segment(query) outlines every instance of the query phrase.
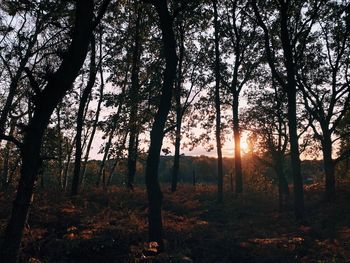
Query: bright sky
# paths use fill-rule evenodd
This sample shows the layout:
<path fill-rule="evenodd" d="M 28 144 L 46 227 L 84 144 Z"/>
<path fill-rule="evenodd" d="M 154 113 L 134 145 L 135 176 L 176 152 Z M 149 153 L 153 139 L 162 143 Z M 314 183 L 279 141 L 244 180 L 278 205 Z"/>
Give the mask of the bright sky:
<path fill-rule="evenodd" d="M 181 154 L 185 154 L 187 156 L 197 156 L 204 155 L 212 157 L 216 157 L 217 153 L 215 145 L 215 139 L 213 139 L 212 142 L 215 148 L 209 152 L 207 151 L 200 145 L 196 147 L 191 151 L 187 149 L 181 150 Z M 94 142 L 92 148 L 90 152 L 90 159 L 94 159 L 101 160 L 104 154 L 98 152 L 102 143 L 103 143 L 102 137 L 103 135 L 101 131 L 97 131 L 95 137 Z M 234 147 L 233 138 L 231 140 L 232 134 L 227 134 L 225 142 L 222 148 L 222 152 L 224 157 L 234 157 Z M 248 146 L 246 141 L 247 137 L 247 133 L 243 133 L 241 140 L 241 150 L 242 154 L 248 153 Z M 170 155 L 174 155 L 174 147 L 169 139 L 165 139 L 163 144 L 163 148 L 169 147 L 170 151 L 171 151 Z M 147 149 L 147 145 L 140 146 Z"/>

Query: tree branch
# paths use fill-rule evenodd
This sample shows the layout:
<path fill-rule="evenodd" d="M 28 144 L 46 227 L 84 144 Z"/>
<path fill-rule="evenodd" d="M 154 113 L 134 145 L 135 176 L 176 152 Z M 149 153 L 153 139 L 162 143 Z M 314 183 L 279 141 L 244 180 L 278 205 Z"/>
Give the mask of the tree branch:
<path fill-rule="evenodd" d="M 24 70 L 29 80 L 31 88 L 34 90 L 36 96 L 40 95 L 41 91 L 40 87 L 38 83 L 32 73 L 28 67 L 25 67 Z"/>
<path fill-rule="evenodd" d="M 0 134 L 0 139 L 2 140 L 4 140 L 14 143 L 21 151 L 23 146 L 22 142 L 21 142 L 12 136 L 4 135 L 5 134 Z"/>
<path fill-rule="evenodd" d="M 109 4 L 110 4 L 111 0 L 104 0 L 100 6 L 98 13 L 93 23 L 93 29 L 95 29 L 100 22 L 102 18 L 106 12 Z"/>

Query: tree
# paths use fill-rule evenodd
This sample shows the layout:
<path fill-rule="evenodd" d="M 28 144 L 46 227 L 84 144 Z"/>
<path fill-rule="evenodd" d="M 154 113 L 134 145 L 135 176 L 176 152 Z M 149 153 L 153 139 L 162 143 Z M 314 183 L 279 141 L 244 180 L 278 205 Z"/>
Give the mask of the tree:
<path fill-rule="evenodd" d="M 91 93 L 95 83 L 97 71 L 96 62 L 96 50 L 95 37 L 92 35 L 90 44 L 91 48 L 90 66 L 89 73 L 89 77 L 88 82 L 81 96 L 79 106 L 77 118 L 77 124 L 76 131 L 77 129 L 75 144 L 75 154 L 74 169 L 72 183 L 71 195 L 74 196 L 78 194 L 78 190 L 80 179 L 81 162 L 82 150 L 81 140 L 85 114 L 89 97 L 91 98 Z"/>
<path fill-rule="evenodd" d="M 174 22 L 175 34 L 177 41 L 178 59 L 177 76 L 175 81 L 174 94 L 174 109 L 175 117 L 171 116 L 174 120 L 174 123 L 167 128 L 166 131 L 170 131 L 175 128 L 175 131 L 168 134 L 172 135 L 174 143 L 174 160 L 172 169 L 171 186 L 172 193 L 177 190 L 178 178 L 180 163 L 181 139 L 182 141 L 184 131 L 183 127 L 186 122 L 186 118 L 193 117 L 191 109 L 193 103 L 203 88 L 203 78 L 204 74 L 203 73 L 206 69 L 204 58 L 206 55 L 206 51 L 196 46 L 193 40 L 194 39 L 198 38 L 198 32 L 203 25 L 208 21 L 203 14 L 194 10 L 185 10 L 189 12 L 183 12 L 177 16 Z M 197 25 L 197 20 L 202 20 L 201 24 Z"/>
<path fill-rule="evenodd" d="M 33 190 L 39 167 L 41 145 L 44 133 L 52 113 L 67 91 L 71 88 L 72 84 L 78 73 L 84 61 L 88 51 L 88 47 L 93 29 L 98 23 L 106 9 L 109 1 L 103 2 L 99 14 L 94 21 L 94 2 L 91 0 L 78 0 L 76 4 L 75 13 L 75 21 L 72 40 L 60 66 L 48 81 L 44 89 L 37 95 L 36 102 L 36 107 L 33 113 L 33 117 L 29 123 L 22 143 L 20 143 L 22 159 L 21 175 L 10 219 L 6 231 L 0 254 L 0 260 L 4 262 L 16 262 L 19 248 L 24 227 L 32 200 Z"/>
<path fill-rule="evenodd" d="M 99 46 L 100 55 L 98 69 L 100 77 L 99 94 L 98 101 L 97 105 L 94 119 L 92 123 L 92 129 L 88 143 L 86 149 L 83 165 L 82 164 L 81 180 L 82 186 L 84 183 L 87 163 L 88 161 L 90 152 L 94 138 L 97 128 L 99 121 L 100 114 L 101 110 L 101 105 L 103 101 L 104 97 L 104 90 L 105 84 L 103 72 L 103 50 L 102 52 L 103 44 L 102 46 L 103 38 L 103 30 L 101 25 L 99 40 L 99 42 L 100 48 Z"/>
<path fill-rule="evenodd" d="M 252 77 L 257 66 L 259 57 L 253 55 L 259 52 L 259 46 L 256 42 L 258 41 L 256 31 L 256 25 L 249 18 L 247 5 L 242 1 L 234 0 L 236 1 L 228 1 L 225 3 L 226 11 L 225 21 L 223 23 L 227 37 L 226 52 L 233 59 L 231 72 L 226 74 L 232 76 L 229 84 L 227 80 L 225 81 L 232 96 L 232 108 L 234 142 L 235 180 L 236 178 L 235 188 L 236 194 L 242 193 L 243 189 L 242 166 L 240 141 L 241 139 L 239 119 L 239 106 L 240 94 L 244 86 Z"/>
<path fill-rule="evenodd" d="M 105 164 L 110 154 L 110 150 L 112 146 L 112 141 L 117 129 L 119 124 L 123 123 L 122 119 L 125 117 L 121 116 L 124 114 L 125 108 L 124 104 L 125 100 L 126 94 L 125 95 L 129 71 L 129 65 L 127 64 L 125 71 L 125 76 L 121 83 L 122 87 L 121 93 L 116 96 L 114 96 L 113 101 L 117 106 L 117 112 L 109 117 L 105 123 L 106 129 L 105 127 L 106 135 L 104 136 L 108 136 L 107 141 L 103 149 L 103 157 L 100 166 L 99 171 L 97 175 L 96 186 L 100 186 L 101 181 L 105 167 Z"/>
<path fill-rule="evenodd" d="M 311 36 L 308 45 L 304 47 L 306 56 L 299 67 L 298 76 L 298 84 L 303 94 L 305 107 L 310 115 L 310 124 L 314 132 L 315 136 L 321 143 L 324 164 L 325 176 L 325 200 L 331 200 L 335 198 L 335 169 L 336 165 L 344 156 L 345 152 L 335 158 L 333 156 L 335 143 L 341 139 L 343 135 L 336 132 L 337 128 L 346 114 L 350 106 L 350 84 L 348 79 L 349 69 L 349 47 L 350 17 L 348 7 L 343 3 L 330 2 L 323 6 L 322 10 L 322 14 L 318 22 L 319 29 Z"/>
<path fill-rule="evenodd" d="M 301 222 L 304 217 L 304 200 L 303 181 L 301 171 L 301 165 L 297 129 L 297 109 L 296 105 L 297 95 L 297 66 L 298 58 L 303 55 L 296 47 L 299 42 L 304 43 L 308 36 L 314 23 L 320 7 L 320 2 L 316 0 L 305 5 L 304 1 L 298 1 L 292 5 L 290 1 L 285 2 L 281 0 L 257 4 L 256 0 L 251 2 L 257 23 L 262 30 L 263 34 L 265 49 L 265 55 L 273 77 L 279 84 L 287 94 L 288 104 L 288 113 L 289 139 L 291 151 L 291 164 L 293 176 L 294 192 L 294 208 L 296 219 Z M 271 24 L 278 30 L 279 37 L 278 43 L 282 50 L 283 60 L 283 69 L 285 73 L 284 75 L 276 64 L 277 52 L 275 51 L 276 45 L 276 39 L 274 39 L 273 30 L 266 25 Z M 264 21 L 265 13 L 272 11 L 276 12 L 276 16 L 270 17 L 276 21 Z M 308 8 L 308 12 L 304 13 L 304 8 Z M 296 21 L 292 22 L 292 17 L 296 17 Z"/>
<path fill-rule="evenodd" d="M 155 8 L 159 17 L 160 28 L 162 33 L 163 49 L 166 64 L 163 77 L 163 81 L 160 100 L 157 112 L 155 116 L 150 135 L 150 143 L 146 165 L 146 183 L 149 207 L 148 215 L 149 231 L 149 240 L 152 241 L 158 242 L 161 248 L 163 247 L 162 234 L 162 218 L 161 213 L 162 199 L 163 197 L 158 180 L 158 168 L 161 148 L 164 135 L 164 129 L 166 120 L 171 106 L 172 92 L 174 82 L 176 75 L 177 60 L 176 47 L 176 42 L 173 27 L 173 18 L 170 13 L 166 1 L 150 1 Z"/>
<path fill-rule="evenodd" d="M 220 70 L 220 64 L 219 33 L 218 11 L 217 8 L 217 1 L 213 0 L 212 5 L 213 3 L 214 17 L 214 31 L 215 53 L 215 64 L 214 68 L 215 76 L 215 101 L 216 119 L 215 117 L 216 123 L 216 143 L 218 163 L 218 194 L 217 201 L 222 203 L 223 199 L 223 171 L 222 158 L 221 129 L 221 125 L 220 92 L 221 79 Z"/>
<path fill-rule="evenodd" d="M 142 25 L 142 16 L 143 12 L 142 7 L 137 1 L 135 4 L 135 12 L 136 18 L 134 28 L 134 44 L 132 54 L 131 84 L 129 95 L 130 111 L 129 130 L 130 132 L 128 150 L 128 162 L 127 183 L 127 187 L 131 190 L 133 190 L 134 176 L 135 178 L 138 147 L 138 141 L 139 129 L 138 116 L 139 100 L 140 82 L 139 84 L 140 61 L 142 49 L 142 36 L 141 34 L 143 26 Z"/>
<path fill-rule="evenodd" d="M 279 197 L 279 209 L 282 210 L 286 205 L 289 195 L 289 191 L 288 184 L 284 170 L 284 167 L 286 156 L 289 152 L 288 143 L 287 111 L 286 106 L 286 95 L 275 85 L 268 88 L 264 87 L 264 93 L 261 88 L 260 90 L 250 92 L 248 96 L 249 105 L 244 111 L 242 120 L 244 124 L 244 128 L 251 133 L 250 137 L 250 141 L 252 148 L 253 157 L 257 158 L 262 164 L 272 168 L 277 176 L 277 181 Z"/>

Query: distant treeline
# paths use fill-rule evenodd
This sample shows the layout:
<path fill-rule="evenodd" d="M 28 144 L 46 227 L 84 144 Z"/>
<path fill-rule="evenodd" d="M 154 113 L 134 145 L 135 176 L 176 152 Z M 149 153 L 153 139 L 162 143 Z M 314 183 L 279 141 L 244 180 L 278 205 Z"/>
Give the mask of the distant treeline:
<path fill-rule="evenodd" d="M 179 182 L 193 183 L 194 179 L 196 183 L 217 183 L 217 159 L 213 157 L 203 156 L 181 156 L 180 163 Z M 243 170 L 246 180 L 256 177 L 255 179 L 263 178 L 274 183 L 277 179 L 272 169 L 267 168 L 256 159 L 245 157 L 245 160 Z M 304 160 L 302 163 L 302 168 L 304 180 L 305 183 L 310 183 L 315 181 L 322 180 L 322 175 L 323 171 L 322 160 Z M 161 156 L 159 170 L 159 180 L 163 183 L 167 183 L 171 181 L 171 177 L 173 164 L 173 156 Z M 112 175 L 111 184 L 121 185 L 125 183 L 127 170 L 127 159 L 122 159 L 118 164 Z M 86 174 L 86 184 L 94 184 L 101 161 L 97 160 L 92 160 L 88 162 Z M 223 161 L 224 175 L 227 181 L 230 181 L 231 175 L 234 177 L 234 158 L 224 158 Z M 145 180 L 144 176 L 145 168 L 145 160 L 140 159 L 137 163 L 137 167 L 135 179 L 136 184 L 143 185 Z M 285 165 L 285 172 L 289 183 L 291 183 L 292 179 L 288 165 Z M 107 161 L 105 170 L 109 172 L 115 160 Z M 106 172 L 106 180 L 111 175 Z"/>

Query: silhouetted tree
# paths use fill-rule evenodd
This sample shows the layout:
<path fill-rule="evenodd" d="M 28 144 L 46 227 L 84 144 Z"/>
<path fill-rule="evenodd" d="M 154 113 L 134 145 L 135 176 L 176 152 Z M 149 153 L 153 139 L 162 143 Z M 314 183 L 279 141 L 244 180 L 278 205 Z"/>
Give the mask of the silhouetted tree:
<path fill-rule="evenodd" d="M 146 165 L 146 181 L 149 209 L 148 213 L 149 231 L 149 240 L 152 241 L 158 242 L 161 247 L 163 246 L 162 235 L 162 218 L 161 214 L 162 200 L 163 196 L 158 181 L 158 170 L 160 154 L 164 133 L 165 124 L 171 105 L 172 94 L 173 86 L 176 75 L 177 60 L 176 49 L 176 43 L 173 26 L 173 18 L 168 9 L 167 1 L 146 1 L 151 3 L 155 8 L 159 17 L 160 28 L 162 33 L 163 49 L 165 60 L 165 67 L 160 100 L 157 112 L 155 116 L 150 135 L 150 143 Z"/>
<path fill-rule="evenodd" d="M 273 77 L 287 94 L 288 104 L 288 115 L 289 137 L 291 152 L 291 165 L 293 177 L 294 189 L 294 204 L 296 220 L 301 221 L 304 217 L 304 201 L 303 180 L 301 172 L 301 165 L 297 129 L 297 79 L 297 64 L 299 56 L 303 55 L 303 50 L 296 47 L 299 42 L 304 43 L 308 36 L 314 23 L 320 7 L 320 1 L 313 1 L 307 4 L 308 12 L 303 15 L 303 11 L 305 7 L 305 1 L 297 1 L 293 4 L 289 1 L 286 2 L 282 0 L 263 3 L 253 0 L 251 3 L 256 18 L 256 22 L 263 31 L 263 35 L 265 48 L 265 56 L 271 70 Z M 275 32 L 278 32 L 279 41 L 278 42 L 282 50 L 283 60 L 283 68 L 276 66 L 277 58 L 275 49 L 276 45 Z M 266 18 L 275 19 L 275 21 L 264 21 L 265 13 L 272 10 L 276 12 L 276 16 Z M 291 22 L 293 16 L 298 20 Z M 268 27 L 272 22 L 274 29 Z M 280 70 L 285 72 L 284 76 Z"/>
<path fill-rule="evenodd" d="M 103 2 L 100 12 L 94 21 L 94 2 L 91 0 L 78 0 L 76 4 L 75 23 L 72 36 L 72 40 L 60 66 L 54 74 L 52 74 L 44 89 L 37 94 L 36 103 L 32 118 L 29 123 L 24 136 L 23 143 L 19 144 L 21 148 L 22 160 L 21 175 L 11 215 L 0 251 L 0 261 L 5 262 L 16 262 L 24 227 L 32 200 L 33 190 L 37 175 L 40 163 L 40 152 L 43 136 L 51 115 L 54 110 L 65 94 L 71 87 L 85 59 L 92 32 L 94 28 L 102 17 L 107 5 L 109 1 Z"/>

